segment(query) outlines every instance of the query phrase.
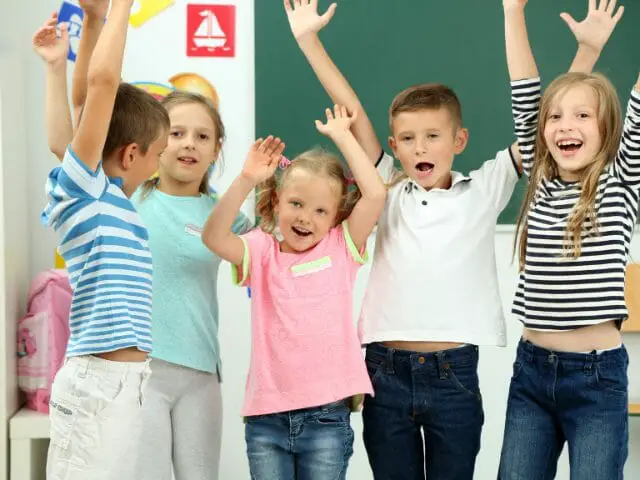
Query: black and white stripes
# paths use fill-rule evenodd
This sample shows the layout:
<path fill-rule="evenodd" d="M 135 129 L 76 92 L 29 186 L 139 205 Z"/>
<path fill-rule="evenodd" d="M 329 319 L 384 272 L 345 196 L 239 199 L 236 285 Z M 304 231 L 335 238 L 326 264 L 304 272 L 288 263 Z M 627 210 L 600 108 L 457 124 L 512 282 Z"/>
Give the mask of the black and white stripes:
<path fill-rule="evenodd" d="M 568 330 L 612 320 L 623 320 L 628 316 L 624 300 L 624 276 L 632 233 L 638 213 L 638 190 L 640 186 L 640 92 L 634 91 L 628 105 L 622 142 L 615 160 L 600 176 L 596 200 L 596 208 L 598 219 L 598 235 L 584 238 L 580 257 L 576 259 L 566 256 L 563 250 L 567 221 L 580 195 L 579 184 L 565 182 L 558 178 L 545 180 L 538 190 L 528 216 L 528 231 L 524 272 L 520 275 L 512 312 L 529 328 L 543 330 Z M 512 82 L 512 101 L 516 132 L 525 173 L 530 173 L 534 156 L 534 145 L 540 102 L 540 79 L 529 79 Z"/>

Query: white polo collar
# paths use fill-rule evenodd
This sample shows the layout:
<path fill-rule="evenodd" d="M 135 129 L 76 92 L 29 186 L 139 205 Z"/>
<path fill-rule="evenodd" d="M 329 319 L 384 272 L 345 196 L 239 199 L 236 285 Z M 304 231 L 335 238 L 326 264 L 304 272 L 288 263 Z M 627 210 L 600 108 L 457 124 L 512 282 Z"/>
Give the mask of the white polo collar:
<path fill-rule="evenodd" d="M 459 184 L 468 182 L 472 180 L 472 178 L 461 173 L 456 171 L 451 171 L 452 179 L 450 188 L 445 190 L 445 189 L 436 188 L 429 191 L 446 191 L 451 190 Z M 428 193 L 423 187 L 419 185 L 409 178 L 408 178 L 403 188 L 406 193 L 410 193 L 416 190 Z"/>

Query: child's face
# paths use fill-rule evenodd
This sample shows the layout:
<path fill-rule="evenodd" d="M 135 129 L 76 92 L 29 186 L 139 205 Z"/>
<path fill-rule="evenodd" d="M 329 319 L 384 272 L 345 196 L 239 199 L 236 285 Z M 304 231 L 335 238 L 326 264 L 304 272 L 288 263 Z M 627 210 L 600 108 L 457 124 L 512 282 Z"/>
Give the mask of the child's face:
<path fill-rule="evenodd" d="M 598 110 L 598 99 L 595 91 L 587 85 L 577 85 L 557 95 L 552 101 L 547 117 L 544 121 L 544 139 L 548 149 L 557 165 L 560 176 L 564 181 L 578 181 L 585 168 L 595 161 L 597 153 L 601 150 L 602 140 L 597 118 Z"/>
<path fill-rule="evenodd" d="M 427 190 L 434 188 L 449 188 L 451 180 L 451 168 L 455 156 L 463 151 L 466 145 L 468 135 L 466 129 L 458 128 L 454 123 L 448 110 L 444 108 L 399 113 L 393 119 L 392 124 L 393 136 L 389 138 L 389 144 L 402 166 L 407 175 L 415 182 Z"/>
<path fill-rule="evenodd" d="M 212 162 L 216 160 L 219 148 L 215 126 L 213 121 L 203 106 L 195 103 L 187 103 L 180 105 L 173 106 L 169 112 L 171 125 L 167 147 L 160 160 L 160 180 L 162 184 L 162 176 L 168 176 L 173 181 L 188 186 L 192 186 L 197 191 Z"/>
<path fill-rule="evenodd" d="M 298 168 L 290 174 L 278 194 L 276 209 L 278 225 L 283 237 L 281 245 L 282 251 L 290 253 L 306 251 L 318 244 L 335 224 L 340 202 L 341 189 L 337 182 L 325 176 L 321 176 L 308 172 L 302 168 Z"/>

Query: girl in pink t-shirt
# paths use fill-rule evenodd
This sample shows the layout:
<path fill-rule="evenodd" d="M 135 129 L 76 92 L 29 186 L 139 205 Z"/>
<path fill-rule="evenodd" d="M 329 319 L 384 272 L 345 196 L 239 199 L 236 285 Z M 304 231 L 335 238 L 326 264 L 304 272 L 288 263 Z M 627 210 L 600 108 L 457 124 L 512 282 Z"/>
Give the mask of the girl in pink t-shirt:
<path fill-rule="evenodd" d="M 345 478 L 348 461 L 353 451 L 353 433 L 349 421 L 349 398 L 359 394 L 373 393 L 353 321 L 352 291 L 358 267 L 366 261 L 366 242 L 384 206 L 386 189 L 375 168 L 350 131 L 355 115 L 349 116 L 345 108 L 336 106 L 333 112 L 327 108 L 327 123 L 316 122 L 317 129 L 333 141 L 347 160 L 359 189 L 349 191 L 349 181 L 339 159 L 323 151 L 311 150 L 289 162 L 281 157 L 285 144 L 271 136 L 254 144 L 239 176 L 232 184 L 210 216 L 203 233 L 203 241 L 216 254 L 232 263 L 237 282 L 252 287 L 252 352 L 243 413 L 246 417 L 246 437 L 251 477 L 260 480 L 290 478 Z M 244 200 L 259 184 L 257 212 L 261 220 L 260 228 L 240 237 L 232 233 L 231 226 Z"/>

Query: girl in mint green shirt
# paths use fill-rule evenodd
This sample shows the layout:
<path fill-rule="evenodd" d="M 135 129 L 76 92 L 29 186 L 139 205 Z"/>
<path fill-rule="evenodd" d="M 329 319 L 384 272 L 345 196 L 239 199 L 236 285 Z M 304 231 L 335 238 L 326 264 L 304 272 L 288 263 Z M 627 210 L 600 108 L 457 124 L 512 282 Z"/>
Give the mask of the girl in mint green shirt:
<path fill-rule="evenodd" d="M 173 92 L 162 101 L 170 114 L 171 126 L 167 147 L 159 162 L 159 176 L 145 183 L 134 197 L 134 202 L 149 232 L 149 244 L 153 255 L 152 370 L 143 406 L 143 428 L 136 477 L 142 480 L 171 480 L 172 466 L 177 480 L 218 479 L 222 418 L 218 324 L 217 278 L 220 259 L 201 242 L 201 232 L 206 220 L 218 200 L 208 190 L 209 171 L 218 158 L 224 138 L 224 128 L 218 111 L 207 98 L 187 92 Z M 234 223 L 235 232 L 244 233 L 253 226 L 248 219 L 241 214 Z"/>

